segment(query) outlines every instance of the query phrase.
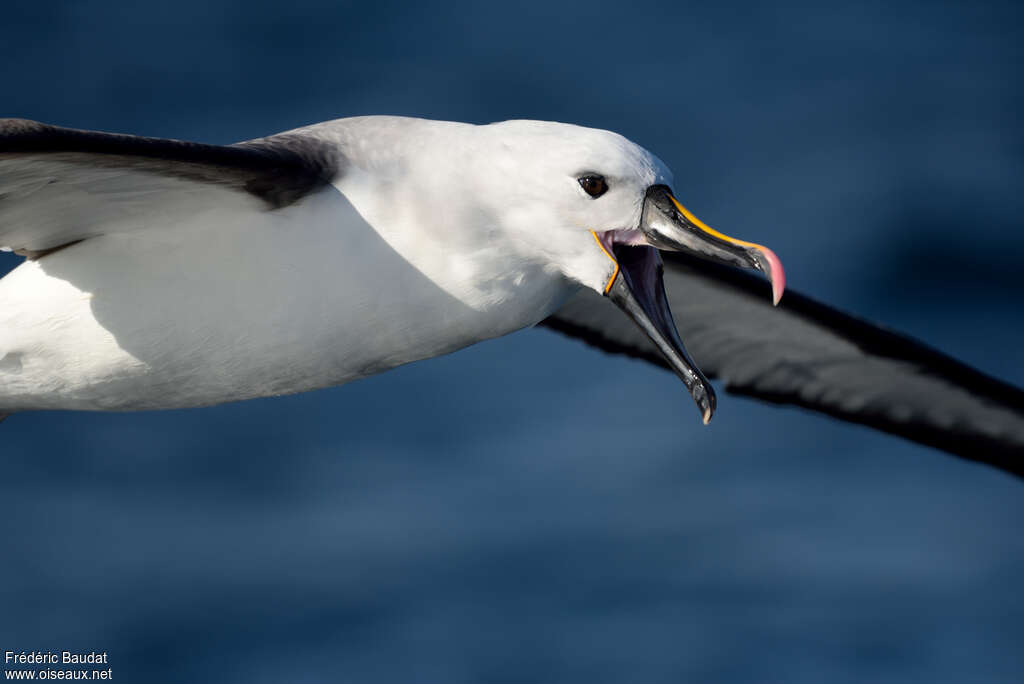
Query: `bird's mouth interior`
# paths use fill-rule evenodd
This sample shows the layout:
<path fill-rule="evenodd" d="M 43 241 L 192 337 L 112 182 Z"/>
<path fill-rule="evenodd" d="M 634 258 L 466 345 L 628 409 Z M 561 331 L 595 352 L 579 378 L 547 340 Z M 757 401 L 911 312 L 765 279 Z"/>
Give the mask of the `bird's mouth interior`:
<path fill-rule="evenodd" d="M 614 254 L 614 247 L 617 245 L 640 246 L 650 245 L 640 228 L 630 228 L 607 231 L 601 234 L 600 238 L 609 253 Z"/>
<path fill-rule="evenodd" d="M 653 292 L 660 283 L 663 268 L 659 250 L 651 246 L 643 232 L 639 228 L 611 230 L 596 234 L 605 250 L 615 261 L 620 269 L 611 276 L 613 281 L 621 271 L 626 271 L 630 281 L 635 285 L 648 292 Z M 606 291 L 610 289 L 613 282 L 609 282 Z"/>
<path fill-rule="evenodd" d="M 651 245 L 640 228 L 610 230 L 595 234 L 606 253 L 615 261 L 618 268 L 612 275 L 605 289 L 606 294 L 622 269 L 634 269 L 630 275 L 632 280 L 637 283 L 650 280 L 649 285 L 653 286 L 653 280 L 660 276 L 661 259 L 658 250 Z"/>
<path fill-rule="evenodd" d="M 635 285 L 639 285 L 646 291 L 653 291 L 655 285 L 661 277 L 662 263 L 660 255 L 657 249 L 649 245 L 643 233 L 638 229 L 622 229 L 609 231 L 602 235 L 601 239 L 607 250 L 613 256 L 621 271 L 627 271 L 629 278 Z"/>

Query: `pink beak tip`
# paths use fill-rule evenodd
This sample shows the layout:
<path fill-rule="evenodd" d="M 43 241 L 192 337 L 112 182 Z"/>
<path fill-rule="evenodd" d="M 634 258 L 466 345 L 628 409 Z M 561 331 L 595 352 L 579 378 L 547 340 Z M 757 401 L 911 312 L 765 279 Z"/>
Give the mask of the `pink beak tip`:
<path fill-rule="evenodd" d="M 768 264 L 769 268 L 768 276 L 772 287 L 772 293 L 773 305 L 777 306 L 781 299 L 785 289 L 786 278 L 784 268 L 780 260 L 774 252 L 770 249 L 762 247 L 761 252 Z"/>

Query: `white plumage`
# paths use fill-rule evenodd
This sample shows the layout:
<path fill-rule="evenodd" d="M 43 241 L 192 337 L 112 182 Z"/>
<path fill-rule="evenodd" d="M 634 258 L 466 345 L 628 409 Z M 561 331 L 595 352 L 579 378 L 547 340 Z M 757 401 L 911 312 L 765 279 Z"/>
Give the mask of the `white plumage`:
<path fill-rule="evenodd" d="M 589 232 L 636 228 L 646 187 L 669 178 L 656 158 L 616 134 L 560 124 L 521 121 L 482 126 L 390 117 L 366 117 L 325 123 L 285 134 L 286 140 L 310 141 L 335 153 L 329 181 L 288 206 L 269 208 L 257 196 L 178 167 L 161 174 L 160 159 L 128 164 L 120 155 L 66 154 L 11 155 L 0 160 L 5 200 L 0 209 L 0 243 L 32 253 L 82 240 L 20 266 L 0 282 L 0 411 L 51 408 L 84 409 L 142 409 L 196 406 L 336 385 L 415 360 L 435 356 L 537 323 L 554 311 L 582 284 L 601 290 L 615 267 Z M 585 172 L 602 172 L 612 187 L 598 202 L 582 193 L 576 177 Z"/>

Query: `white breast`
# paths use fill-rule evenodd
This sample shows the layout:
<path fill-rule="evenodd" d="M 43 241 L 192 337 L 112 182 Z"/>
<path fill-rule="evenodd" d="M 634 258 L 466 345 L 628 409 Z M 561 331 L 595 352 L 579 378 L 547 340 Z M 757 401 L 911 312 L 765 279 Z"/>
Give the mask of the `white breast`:
<path fill-rule="evenodd" d="M 171 230 L 143 230 L 93 238 L 33 262 L 25 262 L 0 282 L 0 411 L 49 408 L 116 410 L 197 406 L 339 384 L 415 360 L 430 357 L 533 324 L 558 307 L 572 291 L 564 279 L 530 263 L 497 257 L 476 245 L 464 253 L 439 235 L 411 238 L 400 224 L 372 226 L 340 192 L 330 189 L 287 209 L 258 215 L 211 211 Z"/>

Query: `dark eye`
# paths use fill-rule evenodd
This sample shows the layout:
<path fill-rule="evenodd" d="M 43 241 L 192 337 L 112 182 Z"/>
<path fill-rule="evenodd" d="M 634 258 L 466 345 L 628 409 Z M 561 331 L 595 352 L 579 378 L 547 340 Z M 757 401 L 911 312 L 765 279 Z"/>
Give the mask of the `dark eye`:
<path fill-rule="evenodd" d="M 588 175 L 579 178 L 578 181 L 580 185 L 587 194 L 593 198 L 601 197 L 608 189 L 608 185 L 603 176 L 595 175 Z"/>

